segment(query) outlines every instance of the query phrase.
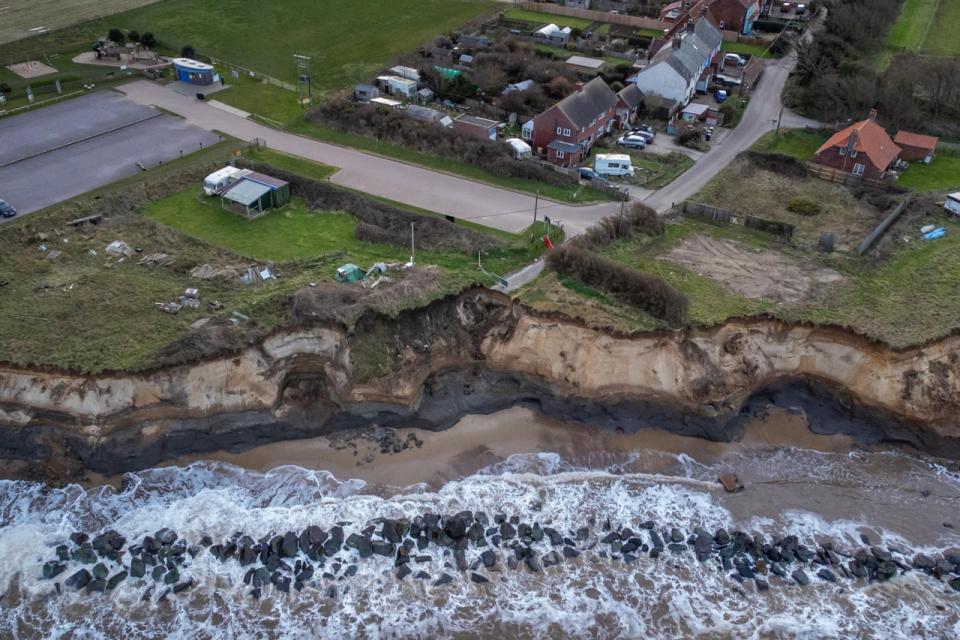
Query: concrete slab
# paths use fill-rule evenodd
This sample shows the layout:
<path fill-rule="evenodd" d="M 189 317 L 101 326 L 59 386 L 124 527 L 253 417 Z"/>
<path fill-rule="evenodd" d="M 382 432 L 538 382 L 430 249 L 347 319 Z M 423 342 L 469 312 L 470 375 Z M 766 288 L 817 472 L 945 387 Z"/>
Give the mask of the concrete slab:
<path fill-rule="evenodd" d="M 251 114 L 235 107 L 228 105 L 217 100 L 208 100 L 209 105 L 217 108 L 242 118 L 249 118 Z"/>
<path fill-rule="evenodd" d="M 0 197 L 11 202 L 23 215 L 33 212 L 134 174 L 141 172 L 138 162 L 149 168 L 180 157 L 199 150 L 201 145 L 210 146 L 220 141 L 217 134 L 201 129 L 173 116 L 162 113 L 154 117 L 78 142 L 40 153 L 29 158 L 0 167 Z M 8 125 L 23 118 L 27 129 L 37 119 L 17 116 L 0 123 L 7 126 L 3 133 L 22 138 L 30 133 Z M 41 114 L 56 107 L 51 107 L 25 115 Z M 81 105 L 81 113 L 87 108 Z"/>

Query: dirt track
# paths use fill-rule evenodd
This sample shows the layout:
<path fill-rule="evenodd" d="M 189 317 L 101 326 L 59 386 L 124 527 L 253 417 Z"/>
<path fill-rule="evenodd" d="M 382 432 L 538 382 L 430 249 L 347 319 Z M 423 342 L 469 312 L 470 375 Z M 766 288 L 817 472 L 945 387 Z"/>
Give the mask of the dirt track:
<path fill-rule="evenodd" d="M 795 304 L 805 301 L 819 285 L 836 282 L 844 278 L 841 274 L 832 270 L 797 263 L 785 256 L 772 251 L 754 251 L 744 245 L 731 241 L 720 240 L 700 235 L 691 235 L 684 240 L 664 258 L 690 269 L 699 274 L 715 279 L 736 292 L 753 299 L 767 298 L 788 304 Z"/>

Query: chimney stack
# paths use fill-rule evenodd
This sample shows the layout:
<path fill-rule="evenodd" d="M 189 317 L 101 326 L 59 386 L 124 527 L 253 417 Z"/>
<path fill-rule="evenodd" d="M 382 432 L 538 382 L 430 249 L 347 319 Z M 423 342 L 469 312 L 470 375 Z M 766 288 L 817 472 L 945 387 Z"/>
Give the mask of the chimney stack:
<path fill-rule="evenodd" d="M 878 113 L 877 109 L 875 108 L 871 108 L 868 115 L 868 119 L 872 121 L 875 121 L 877 117 Z"/>

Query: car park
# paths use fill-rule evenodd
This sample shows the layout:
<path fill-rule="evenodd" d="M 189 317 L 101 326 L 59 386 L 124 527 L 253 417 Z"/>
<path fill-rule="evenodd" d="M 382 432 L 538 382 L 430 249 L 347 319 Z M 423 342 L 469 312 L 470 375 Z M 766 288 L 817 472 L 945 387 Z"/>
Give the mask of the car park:
<path fill-rule="evenodd" d="M 0 217 L 6 218 L 10 218 L 14 217 L 18 213 L 15 207 L 9 203 L 2 199 L 0 199 Z"/>
<path fill-rule="evenodd" d="M 639 136 L 626 135 L 619 138 L 616 143 L 617 145 L 631 148 L 644 149 L 647 143 L 645 139 Z"/>

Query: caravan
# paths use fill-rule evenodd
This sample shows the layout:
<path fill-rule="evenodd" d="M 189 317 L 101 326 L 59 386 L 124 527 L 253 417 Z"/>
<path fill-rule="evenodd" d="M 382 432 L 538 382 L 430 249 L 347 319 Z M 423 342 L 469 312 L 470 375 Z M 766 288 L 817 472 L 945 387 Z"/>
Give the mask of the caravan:
<path fill-rule="evenodd" d="M 594 169 L 597 174 L 605 178 L 622 176 L 626 176 L 630 177 L 634 176 L 634 170 L 630 156 L 626 154 L 598 154 L 595 158 L 595 162 Z"/>
<path fill-rule="evenodd" d="M 203 184 L 204 192 L 207 196 L 215 195 L 247 173 L 250 172 L 235 167 L 227 166 L 211 174 L 206 177 Z"/>

